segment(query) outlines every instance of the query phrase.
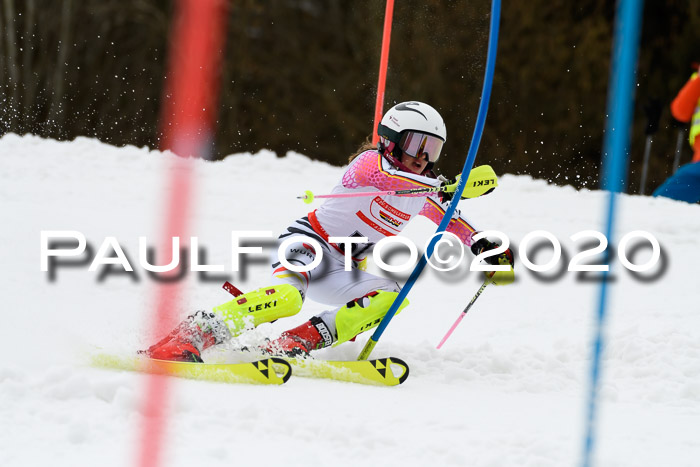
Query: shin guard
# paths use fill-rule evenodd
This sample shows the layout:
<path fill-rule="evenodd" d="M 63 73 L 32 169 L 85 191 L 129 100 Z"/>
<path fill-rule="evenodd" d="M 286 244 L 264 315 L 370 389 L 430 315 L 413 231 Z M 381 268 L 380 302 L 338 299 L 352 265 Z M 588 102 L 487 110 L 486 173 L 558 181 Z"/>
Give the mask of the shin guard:
<path fill-rule="evenodd" d="M 359 334 L 377 326 L 381 321 L 398 295 L 398 292 L 384 291 L 380 290 L 368 294 L 350 302 L 338 310 L 335 319 L 337 338 L 337 342 L 333 345 L 337 345 L 352 339 Z M 405 299 L 397 311 L 397 314 L 410 303 Z"/>
<path fill-rule="evenodd" d="M 223 319 L 233 336 L 239 335 L 245 330 L 254 328 L 261 324 L 297 314 L 301 309 L 303 301 L 297 288 L 288 284 L 281 284 L 276 286 L 265 287 L 246 293 L 228 302 L 214 308 L 213 311 Z"/>

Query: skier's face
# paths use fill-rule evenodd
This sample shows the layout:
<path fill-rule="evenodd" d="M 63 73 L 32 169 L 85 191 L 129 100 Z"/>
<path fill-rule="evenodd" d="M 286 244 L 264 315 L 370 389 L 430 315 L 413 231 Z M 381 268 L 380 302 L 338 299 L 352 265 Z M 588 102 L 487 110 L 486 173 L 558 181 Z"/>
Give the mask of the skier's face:
<path fill-rule="evenodd" d="M 420 174 L 424 171 L 429 162 L 427 154 L 424 154 L 419 157 L 413 157 L 405 153 L 403 153 L 401 157 L 401 163 L 411 170 L 413 173 Z"/>
<path fill-rule="evenodd" d="M 417 174 L 421 174 L 430 162 L 435 163 L 438 159 L 445 140 L 433 135 L 417 131 L 402 131 L 398 146 L 402 152 L 401 163 Z"/>

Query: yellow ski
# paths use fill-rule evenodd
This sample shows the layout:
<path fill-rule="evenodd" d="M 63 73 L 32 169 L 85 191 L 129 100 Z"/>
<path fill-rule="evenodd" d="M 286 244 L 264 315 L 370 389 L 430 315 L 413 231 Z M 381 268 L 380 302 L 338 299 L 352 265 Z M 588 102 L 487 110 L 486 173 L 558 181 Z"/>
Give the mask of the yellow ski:
<path fill-rule="evenodd" d="M 288 359 L 292 366 L 295 376 L 331 379 L 341 381 L 372 385 L 389 386 L 395 386 L 404 382 L 409 374 L 409 367 L 403 360 L 393 357 L 380 359 L 353 361 L 330 361 L 309 359 Z"/>
<path fill-rule="evenodd" d="M 275 357 L 268 358 L 249 363 L 215 364 L 165 361 L 136 356 L 118 356 L 106 354 L 99 354 L 91 358 L 91 365 L 100 368 L 140 372 L 144 373 L 174 376 L 184 378 L 225 383 L 274 384 L 279 385 L 288 381 L 292 373 L 292 369 L 289 363 L 283 359 Z"/>

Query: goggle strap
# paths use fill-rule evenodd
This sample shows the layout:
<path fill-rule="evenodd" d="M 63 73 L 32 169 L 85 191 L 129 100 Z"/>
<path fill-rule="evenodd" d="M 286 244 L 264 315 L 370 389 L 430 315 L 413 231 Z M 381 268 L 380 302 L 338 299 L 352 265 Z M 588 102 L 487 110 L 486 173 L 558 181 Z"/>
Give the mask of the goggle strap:
<path fill-rule="evenodd" d="M 400 133 L 393 130 L 385 126 L 380 123 L 378 126 L 378 134 L 383 136 L 398 145 L 400 137 Z"/>

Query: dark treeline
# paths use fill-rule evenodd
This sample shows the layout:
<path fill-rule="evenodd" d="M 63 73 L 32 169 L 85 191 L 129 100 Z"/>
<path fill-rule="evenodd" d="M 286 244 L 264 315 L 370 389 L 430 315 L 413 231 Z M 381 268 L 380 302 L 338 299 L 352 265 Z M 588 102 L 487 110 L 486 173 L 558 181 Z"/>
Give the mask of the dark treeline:
<path fill-rule="evenodd" d="M 236 152 L 272 149 L 282 156 L 289 149 L 338 165 L 371 133 L 385 4 L 375 0 L 340 1 L 336 0 L 234 0 L 230 4 L 224 64 L 221 73 L 221 96 L 214 153 L 217 158 Z M 158 118 L 168 52 L 168 41 L 174 2 L 162 0 L 0 0 L 0 132 L 30 133 L 61 139 L 90 135 L 115 145 L 159 146 Z M 529 174 L 552 181 L 596 188 L 601 155 L 615 2 L 608 0 L 532 0 L 528 2 L 505 0 L 503 6 L 499 51 L 491 104 L 477 163 L 491 163 L 499 173 Z M 395 6 L 385 107 L 410 98 L 427 102 L 439 109 L 447 121 L 448 141 L 440 170 L 452 175 L 461 167 L 470 143 L 481 91 L 487 47 L 490 2 L 401 0 Z M 678 129 L 672 125 L 668 104 L 691 73 L 691 62 L 700 60 L 700 0 L 659 0 L 645 2 L 630 170 L 630 193 L 638 189 L 647 122 L 644 109 L 655 100 L 663 106 L 659 130 L 654 136 L 648 186 L 654 188 L 670 174 Z M 690 149 L 684 144 L 684 163 L 690 159 Z"/>

